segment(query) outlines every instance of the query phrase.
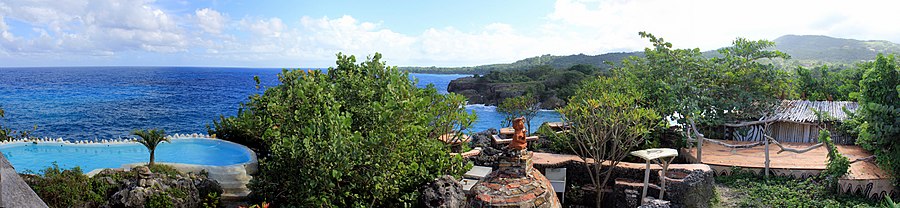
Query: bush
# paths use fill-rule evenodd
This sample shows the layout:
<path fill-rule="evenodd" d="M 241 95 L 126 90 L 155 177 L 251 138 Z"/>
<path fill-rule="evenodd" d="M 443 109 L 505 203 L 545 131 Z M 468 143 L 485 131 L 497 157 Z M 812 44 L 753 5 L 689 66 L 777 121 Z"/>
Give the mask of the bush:
<path fill-rule="evenodd" d="M 872 207 L 877 206 L 875 202 L 857 196 L 837 195 L 829 192 L 826 186 L 823 182 L 813 178 L 803 179 L 796 179 L 778 176 L 770 176 L 767 180 L 748 171 L 742 171 L 739 167 L 732 170 L 732 175 L 716 177 L 716 181 L 738 192 L 741 197 L 738 202 L 738 207 L 808 207 L 812 208 L 827 207 Z"/>
<path fill-rule="evenodd" d="M 893 56 L 886 57 L 879 54 L 871 68 L 865 72 L 860 83 L 859 108 L 851 121 L 847 122 L 858 135 L 856 143 L 867 150 L 873 152 L 880 167 L 888 172 L 896 179 L 900 179 L 900 141 L 896 140 L 900 137 L 900 96 L 897 95 L 900 88 L 900 75 Z"/>
<path fill-rule="evenodd" d="M 169 165 L 155 164 L 147 167 L 151 170 L 152 173 L 164 175 L 171 177 L 173 177 L 180 174 L 180 171 Z"/>
<path fill-rule="evenodd" d="M 105 200 L 105 192 L 98 192 L 94 187 L 90 179 L 84 175 L 79 166 L 68 170 L 62 169 L 54 162 L 51 167 L 46 168 L 41 172 L 44 176 L 30 175 L 23 175 L 25 180 L 38 195 L 45 202 L 51 207 L 96 207 Z"/>
<path fill-rule="evenodd" d="M 381 55 L 377 53 L 367 61 L 357 64 L 355 57 L 338 54 L 337 67 L 328 69 L 327 74 L 319 71 L 285 70 L 279 75 L 280 85 L 269 88 L 261 95 L 251 97 L 249 102 L 244 104 L 237 117 L 224 118 L 217 122 L 212 132 L 221 138 L 265 150 L 268 154 L 261 156 L 258 173 L 249 186 L 257 201 L 269 201 L 278 206 L 329 207 L 409 207 L 416 203 L 417 187 L 441 175 L 461 176 L 466 165 L 461 158 L 448 156 L 449 148 L 435 138 L 441 135 L 466 129 L 475 118 L 464 110 L 465 98 L 456 94 L 442 95 L 432 86 L 422 89 L 417 88 L 407 75 L 381 61 Z"/>
<path fill-rule="evenodd" d="M 832 141 L 830 137 L 830 132 L 827 130 L 820 130 L 819 141 L 825 144 L 829 151 L 827 155 L 828 161 L 826 168 L 821 174 L 824 178 L 828 185 L 833 190 L 839 191 L 838 188 L 838 179 L 844 175 L 848 172 L 850 166 L 850 162 L 848 158 L 839 153 L 836 147 Z"/>

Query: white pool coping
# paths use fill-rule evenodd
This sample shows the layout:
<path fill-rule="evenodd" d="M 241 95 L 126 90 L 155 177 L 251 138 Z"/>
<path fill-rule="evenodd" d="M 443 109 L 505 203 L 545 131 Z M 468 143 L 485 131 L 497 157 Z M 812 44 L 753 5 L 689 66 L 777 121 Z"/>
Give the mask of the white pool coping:
<path fill-rule="evenodd" d="M 172 166 L 178 170 L 184 172 L 199 172 L 201 169 L 211 173 L 216 173 L 225 171 L 242 170 L 246 171 L 246 174 L 251 175 L 256 173 L 258 169 L 258 162 L 257 155 L 254 151 L 243 145 L 229 141 L 213 138 L 207 135 L 199 134 L 177 134 L 165 136 L 172 140 L 186 140 L 190 139 L 203 140 L 212 140 L 234 144 L 242 148 L 250 157 L 249 161 L 242 163 L 221 166 L 180 163 L 157 162 L 157 164 L 163 164 Z M 116 146 L 135 145 L 136 140 L 126 140 L 120 139 L 89 141 L 80 140 L 75 142 L 64 140 L 60 138 L 56 139 L 45 138 L 21 139 L 10 141 L 6 141 L 0 142 L 0 147 L 7 147 L 24 146 L 30 144 L 58 144 L 62 146 L 99 146 L 103 147 Z M 147 163 L 130 163 L 122 165 L 119 169 L 127 170 L 135 166 L 144 165 Z M 97 168 L 84 174 L 88 176 L 92 176 L 107 168 Z"/>

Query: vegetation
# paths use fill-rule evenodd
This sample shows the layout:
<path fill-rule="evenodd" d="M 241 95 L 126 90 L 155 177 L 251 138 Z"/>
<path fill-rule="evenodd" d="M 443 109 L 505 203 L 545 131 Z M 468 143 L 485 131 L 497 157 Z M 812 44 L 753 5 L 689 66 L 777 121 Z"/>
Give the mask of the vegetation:
<path fill-rule="evenodd" d="M 463 107 L 466 99 L 456 94 L 442 95 L 432 86 L 418 89 L 405 73 L 381 61 L 381 54 L 377 53 L 358 65 L 355 56 L 337 55 L 337 67 L 329 68 L 327 74 L 318 71 L 284 70 L 279 76 L 280 85 L 268 88 L 263 95 L 252 96 L 235 117 L 228 117 L 216 122 L 213 132 L 220 138 L 259 148 L 268 153 L 260 158 L 259 171 L 248 187 L 253 191 L 255 200 L 271 202 L 277 206 L 330 207 L 414 207 L 418 186 L 446 174 L 460 176 L 468 165 L 459 157 L 449 157 L 449 148 L 436 139 L 442 134 L 464 131 L 474 119 L 474 115 L 467 113 Z"/>
<path fill-rule="evenodd" d="M 496 111 L 504 115 L 504 119 L 502 125 L 504 127 L 508 127 L 512 125 L 514 119 L 521 117 L 525 118 L 527 129 L 531 131 L 531 126 L 530 126 L 532 119 L 536 116 L 539 109 L 537 102 L 532 96 L 529 95 L 519 96 L 520 97 L 508 98 L 501 102 L 499 106 L 497 106 Z"/>
<path fill-rule="evenodd" d="M 544 55 L 528 58 L 507 64 L 494 64 L 471 67 L 401 67 L 401 70 L 416 73 L 443 73 L 466 74 L 487 74 L 493 71 L 508 71 L 525 70 L 537 67 L 547 67 L 561 69 L 569 68 L 578 65 L 583 65 L 597 67 L 603 70 L 607 70 L 611 67 L 606 63 L 618 63 L 623 59 L 630 56 L 640 56 L 641 52 L 629 52 L 625 53 L 617 52 L 609 53 L 597 55 L 590 55 L 580 54 L 564 56 Z"/>
<path fill-rule="evenodd" d="M 559 110 L 563 118 L 563 122 L 572 122 L 572 128 L 573 150 L 584 160 L 593 159 L 594 163 L 585 163 L 592 183 L 597 190 L 602 190 L 606 188 L 612 172 L 611 168 L 603 169 L 603 163 L 610 162 L 610 167 L 615 167 L 619 162 L 626 157 L 631 149 L 643 142 L 643 136 L 648 133 L 660 120 L 659 115 L 652 109 L 640 107 L 637 103 L 647 98 L 628 80 L 624 80 L 615 77 L 609 78 L 602 77 L 585 83 L 570 100 L 568 105 Z M 597 191 L 597 207 L 601 206 L 604 195 L 604 191 Z"/>
<path fill-rule="evenodd" d="M 470 88 L 475 88 L 476 94 L 481 99 L 475 99 L 476 102 L 493 105 L 500 105 L 503 100 L 514 97 L 524 95 L 533 96 L 542 108 L 552 109 L 564 105 L 567 98 L 573 95 L 579 84 L 582 80 L 607 73 L 606 71 L 594 66 L 588 65 L 575 65 L 568 68 L 555 68 L 545 65 L 524 69 L 492 71 L 482 76 L 478 75 L 468 78 L 459 78 L 466 79 L 466 84 L 480 87 L 456 88 L 462 90 L 466 90 Z M 465 93 L 461 91 L 454 91 L 454 83 L 451 83 L 450 92 Z"/>
<path fill-rule="evenodd" d="M 774 43 L 764 40 L 752 41 L 741 38 L 736 39 L 732 46 L 718 49 L 719 57 L 707 58 L 697 49 L 673 49 L 672 44 L 645 32 L 640 32 L 641 36 L 649 39 L 653 46 L 644 50 L 645 57 L 631 57 L 622 61 L 621 66 L 613 69 L 610 74 L 631 83 L 647 98 L 636 103 L 651 109 L 680 123 L 702 131 L 708 136 L 725 136 L 715 134 L 722 124 L 750 120 L 756 120 L 770 112 L 779 101 L 778 95 L 785 93 L 789 81 L 786 72 L 776 69 L 773 65 L 760 63 L 759 60 L 769 59 L 788 58 L 786 54 L 776 51 L 767 51 Z M 668 133 L 668 126 L 660 126 L 653 130 L 653 140 L 658 140 Z"/>
<path fill-rule="evenodd" d="M 26 181 L 40 198 L 51 207 L 96 207 L 105 201 L 105 190 L 97 186 L 85 175 L 79 167 L 72 168 L 67 170 L 58 168 L 60 167 L 54 162 L 52 166 L 45 169 L 41 172 L 44 177 L 33 175 L 23 175 Z"/>
<path fill-rule="evenodd" d="M 839 188 L 838 179 L 848 173 L 850 167 L 850 163 L 849 159 L 845 156 L 838 152 L 837 148 L 834 144 L 830 137 L 831 133 L 827 130 L 819 130 L 819 141 L 825 144 L 826 148 L 829 150 L 827 155 L 828 161 L 826 165 L 826 168 L 821 174 L 827 187 L 831 190 L 836 192 L 840 191 Z"/>
<path fill-rule="evenodd" d="M 831 67 L 824 65 L 809 69 L 802 67 L 795 68 L 795 75 L 794 79 L 796 92 L 790 97 L 797 99 L 820 101 L 828 100 L 835 101 L 844 101 L 857 100 L 859 93 L 859 82 L 862 78 L 862 74 L 866 69 L 871 68 L 872 62 L 860 62 L 853 67 L 841 68 Z"/>
<path fill-rule="evenodd" d="M 132 131 L 132 134 L 137 136 L 140 138 L 138 142 L 146 147 L 150 153 L 149 166 L 153 167 L 155 163 L 155 150 L 159 143 L 164 142 L 162 141 L 169 142 L 169 138 L 165 138 L 165 131 L 158 129 L 152 129 L 148 130 L 136 130 Z"/>
<path fill-rule="evenodd" d="M 895 178 L 900 178 L 900 142 L 895 138 L 900 138 L 900 98 L 897 93 L 900 89 L 900 73 L 893 56 L 886 56 L 878 55 L 872 67 L 866 70 L 860 83 L 859 101 L 859 108 L 851 121 L 846 122 L 858 136 L 856 143 L 867 150 L 873 152 L 880 167 L 890 173 Z"/>
<path fill-rule="evenodd" d="M 717 176 L 715 181 L 737 192 L 738 198 L 737 207 L 796 207 L 800 208 L 805 207 L 815 208 L 824 207 L 875 207 L 877 204 L 863 197 L 847 195 L 841 195 L 831 192 L 821 180 L 816 178 L 798 179 L 780 176 L 770 176 L 767 180 L 748 171 L 742 171 L 739 167 L 732 170 L 733 175 L 721 176 Z"/>
<path fill-rule="evenodd" d="M 790 54 L 796 61 L 806 61 L 801 63 L 817 63 L 820 65 L 826 63 L 838 64 L 836 63 L 851 64 L 861 61 L 870 60 L 879 53 L 900 53 L 900 45 L 886 41 L 868 40 L 860 40 L 836 38 L 826 36 L 808 35 L 799 36 L 797 35 L 785 35 L 774 40 L 777 45 L 774 49 Z"/>

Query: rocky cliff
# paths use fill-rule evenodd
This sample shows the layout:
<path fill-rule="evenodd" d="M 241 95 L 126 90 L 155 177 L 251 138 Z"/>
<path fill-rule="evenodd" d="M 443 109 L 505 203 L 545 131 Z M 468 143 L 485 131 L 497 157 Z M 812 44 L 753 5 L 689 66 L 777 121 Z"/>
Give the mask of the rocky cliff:
<path fill-rule="evenodd" d="M 448 88 L 448 92 L 455 93 L 465 96 L 468 100 L 469 104 L 483 104 L 496 106 L 505 99 L 524 95 L 531 87 L 543 87 L 544 85 L 540 82 L 499 83 L 490 83 L 474 77 L 463 77 L 450 81 Z M 538 102 L 540 102 L 540 108 L 545 109 L 553 109 L 565 105 L 565 101 L 553 95 L 547 96 L 540 96 Z"/>

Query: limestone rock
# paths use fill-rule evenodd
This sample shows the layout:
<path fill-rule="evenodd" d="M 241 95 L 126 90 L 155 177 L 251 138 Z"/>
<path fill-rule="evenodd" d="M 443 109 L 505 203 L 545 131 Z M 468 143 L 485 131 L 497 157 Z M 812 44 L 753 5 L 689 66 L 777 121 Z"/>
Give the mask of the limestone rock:
<path fill-rule="evenodd" d="M 419 190 L 421 194 L 419 201 L 420 207 L 437 208 L 458 208 L 465 207 L 466 203 L 466 197 L 461 185 L 453 177 L 448 175 L 444 175 L 421 187 Z"/>
<path fill-rule="evenodd" d="M 143 207 L 150 198 L 163 196 L 176 207 L 200 207 L 202 200 L 210 193 L 215 192 L 221 194 L 223 190 L 219 184 L 215 181 L 207 178 L 206 176 L 193 173 L 181 173 L 172 177 L 162 174 L 153 174 L 147 167 L 141 166 L 132 169 L 130 172 L 117 172 L 110 169 L 102 171 L 96 177 L 102 177 L 101 181 L 103 181 L 118 188 L 112 190 L 107 196 L 107 203 L 102 207 Z M 119 174 L 119 177 L 109 177 L 115 174 Z M 118 181 L 114 180 L 113 178 L 122 178 Z"/>

